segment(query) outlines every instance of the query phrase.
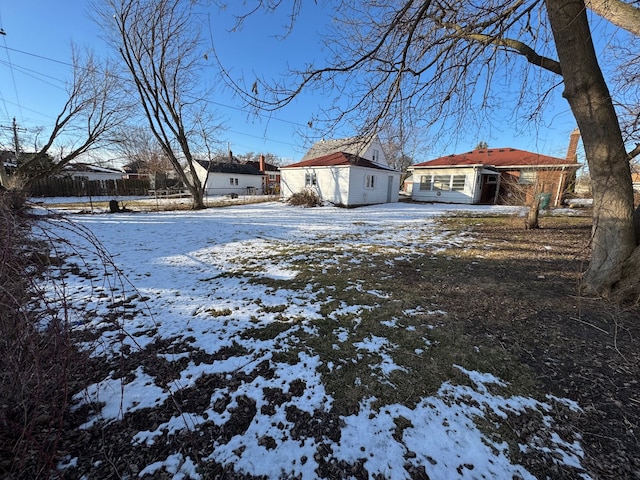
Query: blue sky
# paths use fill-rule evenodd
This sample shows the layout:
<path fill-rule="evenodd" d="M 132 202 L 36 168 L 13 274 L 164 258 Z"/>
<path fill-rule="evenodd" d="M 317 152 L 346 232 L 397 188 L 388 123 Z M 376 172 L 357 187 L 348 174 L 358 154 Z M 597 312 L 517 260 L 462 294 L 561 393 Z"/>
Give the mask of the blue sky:
<path fill-rule="evenodd" d="M 64 2 L 52 2 L 48 0 L 23 0 L 19 2 L 4 2 L 0 7 L 0 25 L 6 34 L 0 37 L 0 125 L 8 128 L 15 117 L 19 127 L 31 130 L 50 126 L 65 99 L 64 80 L 70 76 L 70 46 L 72 42 L 81 47 L 90 45 L 98 54 L 105 48 L 99 30 L 87 16 L 88 2 L 84 0 L 68 0 Z M 251 18 L 238 33 L 231 35 L 226 31 L 233 25 L 229 12 L 222 14 L 211 8 L 212 37 L 224 63 L 231 65 L 233 75 L 243 74 L 249 79 L 261 76 L 268 78 L 280 76 L 289 65 L 296 66 L 323 58 L 319 34 L 330 15 L 314 2 L 307 2 L 292 34 L 284 41 L 275 39 L 274 35 L 281 34 L 286 21 L 285 10 L 276 15 L 264 14 Z M 299 132 L 308 133 L 307 121 L 328 100 L 318 95 L 305 95 L 287 107 L 271 116 L 252 117 L 243 107 L 239 100 L 227 92 L 217 90 L 212 101 L 221 120 L 229 128 L 220 139 L 237 154 L 252 152 L 274 153 L 287 161 L 298 161 L 309 146 Z M 424 156 L 416 156 L 414 161 L 423 161 L 446 154 L 471 150 L 479 140 L 486 140 L 491 147 L 514 147 L 555 156 L 564 156 L 571 131 L 575 128 L 575 122 L 558 88 L 555 100 L 545 116 L 545 125 L 533 127 L 524 135 L 516 136 L 511 125 L 489 131 L 484 136 L 469 138 L 463 136 L 446 146 L 433 148 Z M 10 141 L 7 128 L 0 130 L 0 140 L 4 146 Z M 344 131 L 338 133 L 348 135 L 356 133 Z"/>

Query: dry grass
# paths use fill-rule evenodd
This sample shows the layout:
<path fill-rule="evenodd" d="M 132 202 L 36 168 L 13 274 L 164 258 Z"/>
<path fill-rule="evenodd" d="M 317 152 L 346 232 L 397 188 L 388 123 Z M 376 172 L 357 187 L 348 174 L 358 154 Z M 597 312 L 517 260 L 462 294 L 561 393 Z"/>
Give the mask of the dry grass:
<path fill-rule="evenodd" d="M 274 354 L 272 362 L 297 363 L 300 351 L 312 352 L 322 358 L 322 377 L 326 391 L 334 400 L 334 408 L 328 418 L 294 418 L 300 435 L 337 435 L 338 416 L 356 413 L 363 399 L 375 397 L 380 404 L 399 402 L 409 406 L 436 392 L 443 382 L 469 382 L 453 365 L 490 373 L 509 383 L 504 395 L 525 395 L 544 400 L 546 394 L 572 398 L 585 408 L 581 413 L 558 413 L 569 439 L 576 431 L 582 436 L 586 464 L 597 478 L 632 478 L 640 473 L 640 461 L 637 457 L 640 404 L 636 399 L 640 362 L 638 311 L 623 311 L 578 295 L 580 274 L 589 255 L 588 243 L 591 223 L 589 216 L 541 216 L 541 229 L 524 231 L 520 217 L 466 215 L 441 219 L 437 230 L 468 231 L 473 240 L 437 253 L 419 252 L 413 258 L 401 259 L 386 251 L 338 251 L 333 244 L 317 243 L 312 251 L 296 244 L 277 254 L 300 272 L 293 280 L 253 279 L 273 287 L 303 291 L 310 284 L 322 306 L 322 319 L 312 321 L 312 329 L 298 328 L 301 319 L 287 316 L 283 305 L 258 305 L 265 311 L 278 314 L 277 321 L 243 331 L 243 337 L 254 339 L 276 339 L 283 335 L 299 337 L 295 347 Z M 59 442 L 80 461 L 77 476 L 90 471 L 94 478 L 112 478 L 116 475 L 134 474 L 130 465 L 144 465 L 164 455 L 160 450 L 134 451 L 127 439 L 142 426 L 165 421 L 178 410 L 195 411 L 208 407 L 212 390 L 221 389 L 235 391 L 253 375 L 267 375 L 268 361 L 253 372 L 234 375 L 206 375 L 161 408 L 129 415 L 126 422 L 109 424 L 93 431 L 76 432 L 71 425 L 83 422 L 86 412 L 76 412 L 77 419 L 68 424 Z M 538 418 L 509 418 L 508 427 L 498 431 L 487 421 L 486 431 L 511 445 L 513 458 L 539 478 L 570 478 L 570 472 L 558 470 L 551 456 L 524 454 L 517 447 L 545 431 Z M 149 373 L 165 380 L 174 378 L 185 365 L 158 362 L 157 345 L 153 344 L 126 360 L 144 366 Z M 259 412 L 248 398 L 228 425 L 208 434 L 228 437 Z M 21 446 L 22 460 L 31 461 L 40 454 L 42 466 L 51 465 L 55 453 L 43 454 L 44 438 L 31 433 L 31 442 Z M 205 447 L 206 436 L 187 431 L 169 439 L 194 456 Z M 204 478 L 243 478 L 231 469 L 209 461 L 202 472 Z M 357 347 L 371 338 L 385 338 L 387 347 L 371 351 Z M 246 354 L 243 347 L 235 343 L 215 354 L 223 358 Z M 380 367 L 386 358 L 403 369 L 384 373 Z M 37 424 L 36 409 L 23 417 L 23 424 Z M 274 406 L 283 401 L 283 391 L 270 392 Z M 101 458 L 104 466 L 98 474 L 91 462 Z M 3 470 L 17 477 L 17 462 Z M 213 361 L 197 357 L 203 352 L 191 352 L 191 361 Z M 211 309 L 212 319 L 231 312 Z M 16 405 L 24 405 L 24 396 L 11 401 Z M 337 478 L 337 474 L 321 471 L 326 478 Z M 9 444 L 3 436 L 3 459 Z M 157 447 L 170 451 L 175 447 L 168 444 Z M 362 306 L 358 310 L 340 308 L 344 306 Z M 25 378 L 12 380 L 29 386 Z M 18 291 L 28 291 L 29 284 L 19 287 Z M 122 364 L 123 375 L 132 368 Z M 34 392 L 39 402 L 43 393 Z"/>
<path fill-rule="evenodd" d="M 136 199 L 128 198 L 119 200 L 119 207 L 126 212 L 148 212 L 171 211 L 186 211 L 192 209 L 192 203 L 190 198 L 160 198 L 149 197 Z M 90 202 L 80 199 L 78 201 L 50 202 L 45 203 L 47 207 L 53 209 L 76 212 L 86 214 L 102 213 L 109 212 L 109 200 L 95 200 Z M 269 202 L 278 200 L 280 196 L 268 195 L 241 195 L 236 198 L 232 198 L 229 196 L 221 196 L 205 198 L 205 205 L 208 207 L 223 207 L 235 205 L 249 204 Z M 37 199 L 31 199 L 34 204 L 45 204 Z"/>

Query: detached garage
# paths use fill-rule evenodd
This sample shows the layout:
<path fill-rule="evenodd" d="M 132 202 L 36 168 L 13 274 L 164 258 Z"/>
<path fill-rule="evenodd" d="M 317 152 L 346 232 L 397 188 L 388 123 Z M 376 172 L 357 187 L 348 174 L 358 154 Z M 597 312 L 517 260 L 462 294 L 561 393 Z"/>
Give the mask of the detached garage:
<path fill-rule="evenodd" d="M 316 193 L 320 199 L 338 206 L 349 207 L 382 203 L 397 202 L 399 198 L 401 172 L 392 169 L 353 154 L 342 152 L 337 152 L 331 154 L 281 167 L 281 197 L 285 200 L 294 194 L 306 189 Z"/>

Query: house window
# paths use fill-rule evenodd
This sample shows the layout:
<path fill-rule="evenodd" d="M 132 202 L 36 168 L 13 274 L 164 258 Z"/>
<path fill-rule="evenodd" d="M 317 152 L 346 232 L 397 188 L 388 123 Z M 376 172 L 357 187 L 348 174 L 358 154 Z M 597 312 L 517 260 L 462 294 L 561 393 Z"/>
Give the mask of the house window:
<path fill-rule="evenodd" d="M 365 178 L 365 188 L 369 189 L 373 189 L 375 185 L 375 176 L 373 175 L 366 175 Z"/>
<path fill-rule="evenodd" d="M 306 187 L 313 186 L 317 185 L 317 177 L 315 172 L 311 173 L 306 173 L 305 176 L 305 185 Z"/>
<path fill-rule="evenodd" d="M 420 178 L 420 190 L 423 191 L 430 191 L 432 186 L 432 181 L 431 183 L 432 176 L 430 175 L 422 175 Z"/>
<path fill-rule="evenodd" d="M 379 157 L 379 151 L 376 149 L 374 149 L 373 152 L 373 161 L 376 162 L 378 161 Z"/>
<path fill-rule="evenodd" d="M 535 183 L 536 179 L 536 171 L 533 169 L 522 169 L 520 172 L 519 182 L 517 183 L 524 184 L 531 184 Z"/>
<path fill-rule="evenodd" d="M 274 173 L 269 173 L 268 176 L 269 181 L 276 181 L 276 174 Z"/>
<path fill-rule="evenodd" d="M 230 178 L 230 185 L 232 185 L 233 187 L 233 185 L 237 186 L 238 184 L 238 178 Z"/>
<path fill-rule="evenodd" d="M 452 176 L 451 185 L 451 190 L 454 191 L 464 191 L 466 179 L 466 175 L 454 175 Z"/>
<path fill-rule="evenodd" d="M 446 191 L 450 190 L 451 175 L 433 175 L 433 190 L 441 190 Z"/>

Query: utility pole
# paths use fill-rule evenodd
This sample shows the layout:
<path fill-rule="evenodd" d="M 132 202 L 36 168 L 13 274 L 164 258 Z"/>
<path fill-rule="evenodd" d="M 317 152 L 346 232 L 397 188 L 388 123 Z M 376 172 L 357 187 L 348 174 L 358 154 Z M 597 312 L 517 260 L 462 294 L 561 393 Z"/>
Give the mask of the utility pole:
<path fill-rule="evenodd" d="M 20 147 L 19 142 L 18 131 L 26 132 L 27 130 L 23 128 L 17 128 L 17 122 L 14 116 L 13 121 L 11 126 L 0 125 L 0 129 L 7 130 L 11 130 L 13 134 L 14 159 L 17 165 L 18 158 L 20 154 Z M 5 168 L 4 161 L 4 155 L 0 155 L 0 185 L 6 188 L 8 184 L 8 180 L 7 175 Z"/>

